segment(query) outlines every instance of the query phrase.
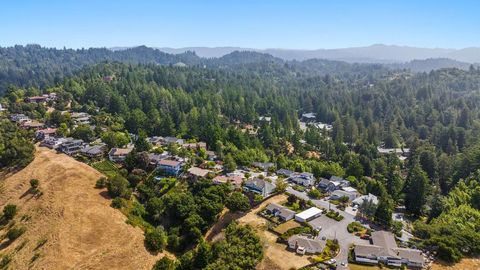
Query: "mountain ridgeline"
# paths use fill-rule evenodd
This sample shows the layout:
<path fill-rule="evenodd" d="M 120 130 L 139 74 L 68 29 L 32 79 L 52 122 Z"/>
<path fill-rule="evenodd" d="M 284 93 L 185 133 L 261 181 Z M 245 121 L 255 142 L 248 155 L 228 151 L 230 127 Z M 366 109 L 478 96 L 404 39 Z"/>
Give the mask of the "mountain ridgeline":
<path fill-rule="evenodd" d="M 242 51 L 223 50 L 230 53 L 214 58 L 201 58 L 193 51 L 187 51 L 176 54 L 170 54 L 157 49 L 142 46 L 131 48 L 118 49 L 96 48 L 72 50 L 68 49 L 45 48 L 38 45 L 28 45 L 26 46 L 19 46 L 0 48 L 0 95 L 5 92 L 9 85 L 15 85 L 25 87 L 42 87 L 55 85 L 67 76 L 72 75 L 83 67 L 102 62 L 116 62 L 147 64 L 185 66 L 194 66 L 223 69 L 254 68 L 263 72 L 284 72 L 284 66 L 288 67 L 288 72 L 297 72 L 310 75 L 341 74 L 361 73 L 368 69 L 382 70 L 387 73 L 387 69 L 409 69 L 415 72 L 428 71 L 441 68 L 452 67 L 463 69 L 468 69 L 471 64 L 447 59 L 435 59 L 417 60 L 406 63 L 390 63 L 383 66 L 376 64 L 355 64 L 332 60 L 311 59 L 302 61 L 294 60 L 288 61 L 270 54 L 246 50 Z"/>

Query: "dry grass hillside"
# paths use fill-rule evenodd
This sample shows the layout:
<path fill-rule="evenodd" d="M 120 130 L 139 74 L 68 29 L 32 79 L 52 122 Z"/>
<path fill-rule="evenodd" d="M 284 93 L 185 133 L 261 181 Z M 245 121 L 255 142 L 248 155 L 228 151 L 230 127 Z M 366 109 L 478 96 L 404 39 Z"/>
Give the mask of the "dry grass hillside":
<path fill-rule="evenodd" d="M 4 188 L 0 197 L 0 210 L 8 203 L 19 205 L 19 211 L 14 220 L 17 226 L 22 225 L 27 229 L 22 236 L 11 243 L 4 239 L 0 244 L 0 254 L 10 254 L 12 259 L 8 266 L 11 269 L 150 269 L 156 260 L 163 255 L 153 256 L 144 249 L 142 230 L 131 226 L 125 223 L 126 217 L 118 211 L 109 206 L 110 202 L 100 190 L 94 188 L 95 182 L 102 175 L 94 169 L 67 156 L 44 148 L 37 148 L 36 156 L 33 162 L 22 170 L 2 180 Z M 40 179 L 40 190 L 44 193 L 37 198 L 29 192 L 31 178 Z M 7 227 L 0 229 L 0 239 L 4 238 Z"/>

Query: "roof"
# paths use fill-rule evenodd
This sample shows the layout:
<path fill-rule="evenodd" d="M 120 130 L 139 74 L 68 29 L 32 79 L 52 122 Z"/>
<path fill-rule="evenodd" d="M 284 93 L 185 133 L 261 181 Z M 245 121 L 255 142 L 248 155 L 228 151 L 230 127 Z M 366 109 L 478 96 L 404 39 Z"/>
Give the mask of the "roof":
<path fill-rule="evenodd" d="M 219 175 L 214 178 L 213 181 L 217 183 L 226 183 L 230 182 L 237 186 L 240 186 L 242 182 L 243 178 L 241 176 L 237 175 L 227 176 L 223 175 Z"/>
<path fill-rule="evenodd" d="M 36 131 L 39 133 L 47 134 L 51 134 L 56 133 L 57 129 L 55 128 L 45 128 L 47 129 L 43 129 Z"/>
<path fill-rule="evenodd" d="M 106 146 L 100 145 L 95 145 L 93 146 L 87 146 L 79 151 L 83 152 L 82 153 L 94 155 L 102 154 L 104 151 L 104 147 Z"/>
<path fill-rule="evenodd" d="M 134 149 L 132 148 L 112 148 L 109 153 L 109 155 L 114 156 L 120 156 L 127 155 Z"/>
<path fill-rule="evenodd" d="M 161 165 L 175 167 L 181 164 L 181 162 L 174 160 L 162 159 L 164 160 L 162 160 L 157 164 Z"/>
<path fill-rule="evenodd" d="M 306 113 L 302 114 L 302 117 L 307 118 L 315 118 L 316 116 L 316 114 L 312 112 L 308 113 Z"/>
<path fill-rule="evenodd" d="M 353 204 L 357 204 L 360 205 L 362 204 L 366 201 L 370 201 L 374 204 L 378 204 L 378 198 L 374 195 L 370 193 L 367 195 L 363 195 L 359 197 L 352 201 Z"/>
<path fill-rule="evenodd" d="M 373 245 L 356 245 L 354 251 L 356 256 L 370 257 L 371 256 L 379 256 L 388 255 L 385 249 L 381 247 Z"/>
<path fill-rule="evenodd" d="M 302 219 L 306 220 L 317 215 L 322 213 L 322 210 L 318 208 L 314 207 L 312 207 L 298 214 L 296 214 L 296 216 Z"/>
<path fill-rule="evenodd" d="M 254 178 L 254 179 L 249 180 L 244 184 L 248 185 L 252 186 L 252 185 L 259 188 L 263 189 L 266 187 L 270 187 L 268 188 L 272 189 L 276 187 L 271 183 L 263 179 L 258 178 Z"/>
<path fill-rule="evenodd" d="M 411 262 L 424 263 L 424 258 L 421 250 L 412 249 L 404 248 L 395 248 L 397 249 L 393 250 L 397 252 L 397 256 L 404 258 L 406 258 Z"/>
<path fill-rule="evenodd" d="M 322 177 L 319 183 L 320 186 L 327 186 L 330 182 L 330 180 L 323 178 Z"/>
<path fill-rule="evenodd" d="M 345 181 L 342 177 L 336 176 L 331 176 L 330 179 L 330 181 L 335 182 L 340 182 Z"/>
<path fill-rule="evenodd" d="M 371 236 L 373 245 L 379 246 L 390 249 L 397 248 L 397 243 L 396 245 L 395 239 L 392 233 L 385 231 L 374 231 L 376 232 L 372 232 Z"/>
<path fill-rule="evenodd" d="M 318 240 L 313 239 L 306 236 L 300 235 L 292 235 L 288 240 L 289 245 L 293 245 L 294 244 L 300 246 L 305 247 L 311 250 L 315 250 L 315 252 L 321 252 L 323 249 L 325 245 L 324 243 Z"/>
<path fill-rule="evenodd" d="M 355 245 L 355 256 L 386 256 L 404 259 L 406 259 L 411 262 L 414 262 L 424 264 L 424 258 L 421 250 L 405 248 L 398 248 L 394 237 L 392 233 L 385 231 L 377 231 L 372 233 L 372 239 L 373 245 Z"/>
<path fill-rule="evenodd" d="M 353 193 L 359 192 L 354 188 L 352 187 L 343 187 L 342 190 L 346 192 Z"/>
<path fill-rule="evenodd" d="M 294 216 L 296 212 L 285 207 L 283 207 L 280 211 L 280 212 L 279 216 L 284 217 L 282 218 L 286 219 L 286 217 L 293 214 Z"/>
<path fill-rule="evenodd" d="M 277 210 L 279 211 L 284 208 L 283 206 L 276 203 L 271 203 L 267 205 L 266 209 L 270 211 Z"/>
<path fill-rule="evenodd" d="M 336 190 L 332 192 L 331 196 L 342 197 L 348 197 L 352 196 L 352 193 L 350 192 L 345 191 L 341 190 Z"/>
<path fill-rule="evenodd" d="M 293 171 L 285 169 L 280 169 L 276 171 L 277 174 L 282 175 L 289 177 L 290 175 L 294 173 Z"/>
<path fill-rule="evenodd" d="M 202 169 L 198 167 L 191 167 L 188 171 L 189 173 L 196 176 L 203 177 L 207 176 L 211 171 L 209 170 Z"/>

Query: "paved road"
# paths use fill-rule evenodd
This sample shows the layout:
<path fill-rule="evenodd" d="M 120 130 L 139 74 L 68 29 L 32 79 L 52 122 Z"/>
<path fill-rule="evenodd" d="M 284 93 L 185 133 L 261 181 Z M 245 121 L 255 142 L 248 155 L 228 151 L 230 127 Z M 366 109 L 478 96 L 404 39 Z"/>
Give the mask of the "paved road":
<path fill-rule="evenodd" d="M 348 269 L 350 268 L 341 266 L 341 262 L 348 263 L 348 252 L 351 244 L 368 244 L 369 241 L 361 239 L 347 232 L 347 225 L 355 220 L 355 216 L 350 213 L 337 209 L 336 205 L 330 204 L 327 200 L 319 199 L 321 200 L 310 199 L 306 193 L 295 190 L 289 186 L 286 192 L 296 196 L 299 198 L 312 201 L 316 206 L 337 211 L 345 218 L 339 222 L 329 218 L 324 215 L 309 222 L 314 228 L 322 225 L 322 229 L 319 234 L 320 239 L 324 236 L 329 239 L 337 238 L 340 245 L 340 253 L 335 257 L 338 265 L 337 269 Z"/>

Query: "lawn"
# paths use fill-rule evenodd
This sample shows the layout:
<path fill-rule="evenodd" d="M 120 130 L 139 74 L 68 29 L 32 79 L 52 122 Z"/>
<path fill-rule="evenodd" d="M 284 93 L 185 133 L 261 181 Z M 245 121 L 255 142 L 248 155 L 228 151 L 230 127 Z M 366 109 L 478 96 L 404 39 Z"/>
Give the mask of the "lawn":
<path fill-rule="evenodd" d="M 108 177 L 112 177 L 119 173 L 118 166 L 117 168 L 116 164 L 108 160 L 104 160 L 102 161 L 96 162 L 92 164 L 92 167 L 104 174 Z"/>
<path fill-rule="evenodd" d="M 349 265 L 348 265 L 350 270 L 377 270 L 381 269 L 381 268 L 375 265 L 364 265 L 349 263 Z"/>
<path fill-rule="evenodd" d="M 298 222 L 293 219 L 281 224 L 274 228 L 274 231 L 280 235 L 286 232 L 290 229 L 302 226 L 302 225 L 298 223 Z"/>

